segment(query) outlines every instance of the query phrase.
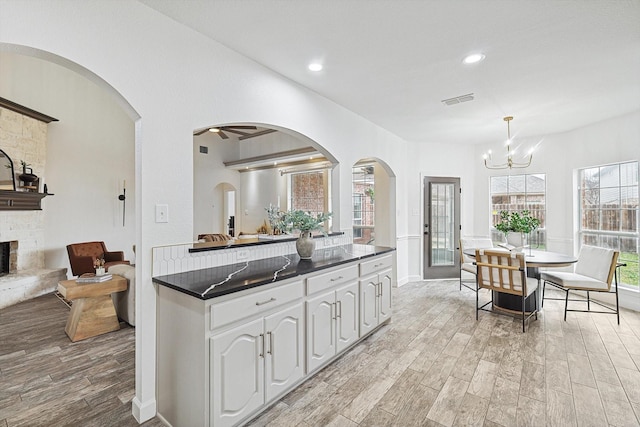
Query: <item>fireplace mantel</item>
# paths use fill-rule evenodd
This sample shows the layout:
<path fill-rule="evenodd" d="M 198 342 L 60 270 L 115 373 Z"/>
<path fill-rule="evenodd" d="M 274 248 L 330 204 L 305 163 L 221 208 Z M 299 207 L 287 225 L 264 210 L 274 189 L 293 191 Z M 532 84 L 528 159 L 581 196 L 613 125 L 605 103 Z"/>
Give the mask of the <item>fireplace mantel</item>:
<path fill-rule="evenodd" d="M 48 195 L 52 195 L 54 194 L 30 192 L 26 192 L 7 190 L 0 190 L 0 211 L 32 210 L 42 210 L 41 205 L 41 200 Z"/>

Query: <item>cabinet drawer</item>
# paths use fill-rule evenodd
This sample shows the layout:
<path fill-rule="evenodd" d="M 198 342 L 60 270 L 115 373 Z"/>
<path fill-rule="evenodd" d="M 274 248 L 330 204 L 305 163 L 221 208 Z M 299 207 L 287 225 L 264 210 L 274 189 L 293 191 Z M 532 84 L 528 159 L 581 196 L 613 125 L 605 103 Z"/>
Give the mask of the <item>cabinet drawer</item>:
<path fill-rule="evenodd" d="M 211 320 L 211 330 L 226 325 L 243 318 L 249 317 L 283 304 L 302 298 L 303 294 L 302 282 L 297 281 L 292 283 L 282 285 L 263 291 L 258 291 L 254 293 L 229 300 L 219 303 L 213 303 L 210 308 Z"/>
<path fill-rule="evenodd" d="M 309 295 L 337 285 L 351 281 L 357 280 L 358 276 L 358 270 L 357 265 L 350 266 L 333 270 L 326 273 L 320 274 L 307 278 L 307 295 Z"/>
<path fill-rule="evenodd" d="M 390 255 L 379 257 L 380 258 L 375 258 L 369 261 L 365 261 L 360 263 L 360 276 L 364 276 L 375 272 L 381 270 L 392 267 L 392 256 Z"/>

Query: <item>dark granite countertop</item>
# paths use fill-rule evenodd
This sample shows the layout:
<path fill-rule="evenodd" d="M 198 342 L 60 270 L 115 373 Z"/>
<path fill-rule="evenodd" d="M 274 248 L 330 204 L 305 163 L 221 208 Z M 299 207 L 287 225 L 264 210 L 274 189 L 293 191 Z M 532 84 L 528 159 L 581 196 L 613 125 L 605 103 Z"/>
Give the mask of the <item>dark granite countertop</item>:
<path fill-rule="evenodd" d="M 154 277 L 153 282 L 176 290 L 204 300 L 239 291 L 295 277 L 301 275 L 393 251 L 395 248 L 354 244 L 324 248 L 315 250 L 312 260 L 301 260 L 296 253 L 292 254 L 216 267 Z"/>

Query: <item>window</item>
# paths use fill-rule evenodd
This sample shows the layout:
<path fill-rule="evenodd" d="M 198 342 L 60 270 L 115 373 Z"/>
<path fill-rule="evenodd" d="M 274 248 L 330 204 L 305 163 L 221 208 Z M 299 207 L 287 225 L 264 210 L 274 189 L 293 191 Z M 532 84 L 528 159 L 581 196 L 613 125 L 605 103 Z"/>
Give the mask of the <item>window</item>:
<path fill-rule="evenodd" d="M 579 229 L 580 243 L 614 249 L 620 251 L 619 261 L 628 264 L 620 270 L 619 283 L 633 286 L 637 288 L 639 283 L 638 276 L 639 271 L 638 258 L 639 235 L 638 224 L 638 209 L 639 205 L 638 196 L 638 162 L 623 163 L 582 169 L 579 172 L 579 199 L 580 221 Z"/>
<path fill-rule="evenodd" d="M 546 245 L 545 219 L 546 215 L 546 174 L 530 174 L 524 175 L 495 176 L 490 178 L 490 190 L 492 219 L 491 219 L 492 240 L 500 242 L 504 241 L 504 235 L 493 227 L 500 221 L 500 211 L 519 212 L 527 209 L 532 216 L 540 220 L 540 227 L 531 234 L 529 242 L 534 249 L 544 249 Z"/>
<path fill-rule="evenodd" d="M 301 210 L 315 214 L 330 212 L 329 198 L 329 180 L 330 174 L 325 170 L 321 171 L 317 171 L 294 173 L 290 174 L 289 186 L 289 208 L 292 210 Z"/>
<path fill-rule="evenodd" d="M 362 204 L 363 194 L 353 194 L 353 237 L 354 239 L 358 238 L 362 238 L 362 228 L 358 227 L 362 225 Z"/>
<path fill-rule="evenodd" d="M 352 187 L 353 209 L 353 219 L 352 223 L 353 231 L 353 243 L 374 244 L 375 238 L 375 192 L 374 169 L 374 165 L 357 165 L 352 170 Z"/>

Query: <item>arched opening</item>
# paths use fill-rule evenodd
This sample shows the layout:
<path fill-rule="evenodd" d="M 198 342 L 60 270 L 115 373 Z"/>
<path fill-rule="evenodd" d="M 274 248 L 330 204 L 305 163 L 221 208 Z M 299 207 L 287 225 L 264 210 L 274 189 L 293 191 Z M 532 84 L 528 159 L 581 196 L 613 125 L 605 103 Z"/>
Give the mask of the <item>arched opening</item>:
<path fill-rule="evenodd" d="M 371 158 L 369 159 L 361 159 L 352 166 L 352 197 L 353 203 L 352 226 L 354 243 L 396 247 L 395 203 L 396 197 L 395 176 L 387 164 L 379 159 Z"/>
<path fill-rule="evenodd" d="M 223 192 L 229 188 L 235 189 L 234 236 L 266 233 L 267 229 L 267 208 L 274 205 L 278 210 L 299 209 L 315 212 L 331 212 L 338 203 L 332 202 L 337 193 L 337 183 L 332 181 L 332 170 L 336 164 L 335 158 L 317 143 L 309 138 L 292 130 L 270 125 L 254 123 L 238 123 L 205 127 L 194 132 L 194 236 L 223 230 L 229 215 L 224 216 Z M 208 229 L 207 218 L 216 218 L 213 231 Z M 335 230 L 339 229 L 334 221 L 332 225 Z"/>
<path fill-rule="evenodd" d="M 37 252 L 41 255 L 44 269 L 67 268 L 69 277 L 71 272 L 65 246 L 70 243 L 101 240 L 112 251 L 123 251 L 125 258 L 135 263 L 134 248 L 137 244 L 139 254 L 141 241 L 136 241 L 137 190 L 140 186 L 140 158 L 136 158 L 136 127 L 140 116 L 120 93 L 94 73 L 78 64 L 51 53 L 29 47 L 0 42 L 0 91 L 3 97 L 32 109 L 46 112 L 60 121 L 48 125 L 46 143 L 40 151 L 25 151 L 18 156 L 29 162 L 29 156 L 40 156 L 34 171 L 48 187 L 48 193 L 55 193 L 43 200 L 42 211 L 1 213 L 0 232 L 5 238 L 5 226 L 10 220 L 29 222 L 30 233 L 39 232 L 26 240 L 38 242 Z M 114 351 L 113 358 L 119 356 L 124 360 L 122 373 L 112 378 L 119 384 L 128 384 L 127 396 L 134 393 L 134 353 L 141 349 L 134 344 L 135 332 L 121 322 L 121 330 L 115 333 L 126 335 L 126 356 Z M 24 345 L 52 345 L 54 338 L 60 336 L 58 350 L 64 351 L 66 345 L 74 346 L 64 334 L 64 310 L 56 320 L 34 314 L 31 318 L 48 322 L 42 327 L 50 333 Z M 30 369 L 36 370 L 50 360 L 52 353 L 38 350 L 33 346 L 33 353 L 46 355 L 46 359 L 32 359 Z M 129 293 L 138 295 L 142 284 L 139 279 Z M 42 290 L 46 292 L 53 291 L 58 284 L 54 281 Z M 56 308 L 63 305 L 55 297 L 47 294 L 44 298 L 52 298 Z M 79 360 L 89 357 L 81 354 L 83 346 L 76 346 Z M 125 411 L 131 411 L 131 400 L 121 404 Z M 59 388 L 61 393 L 70 394 L 75 390 L 66 392 L 62 383 Z M 68 368 L 73 369 L 75 361 L 67 361 Z M 58 329 L 54 331 L 45 329 L 54 324 Z M 117 197 L 126 193 L 126 200 Z M 15 230 L 26 227 L 11 226 Z M 141 359 L 138 353 L 136 359 L 139 364 Z M 137 312 L 131 318 L 139 317 Z"/>

